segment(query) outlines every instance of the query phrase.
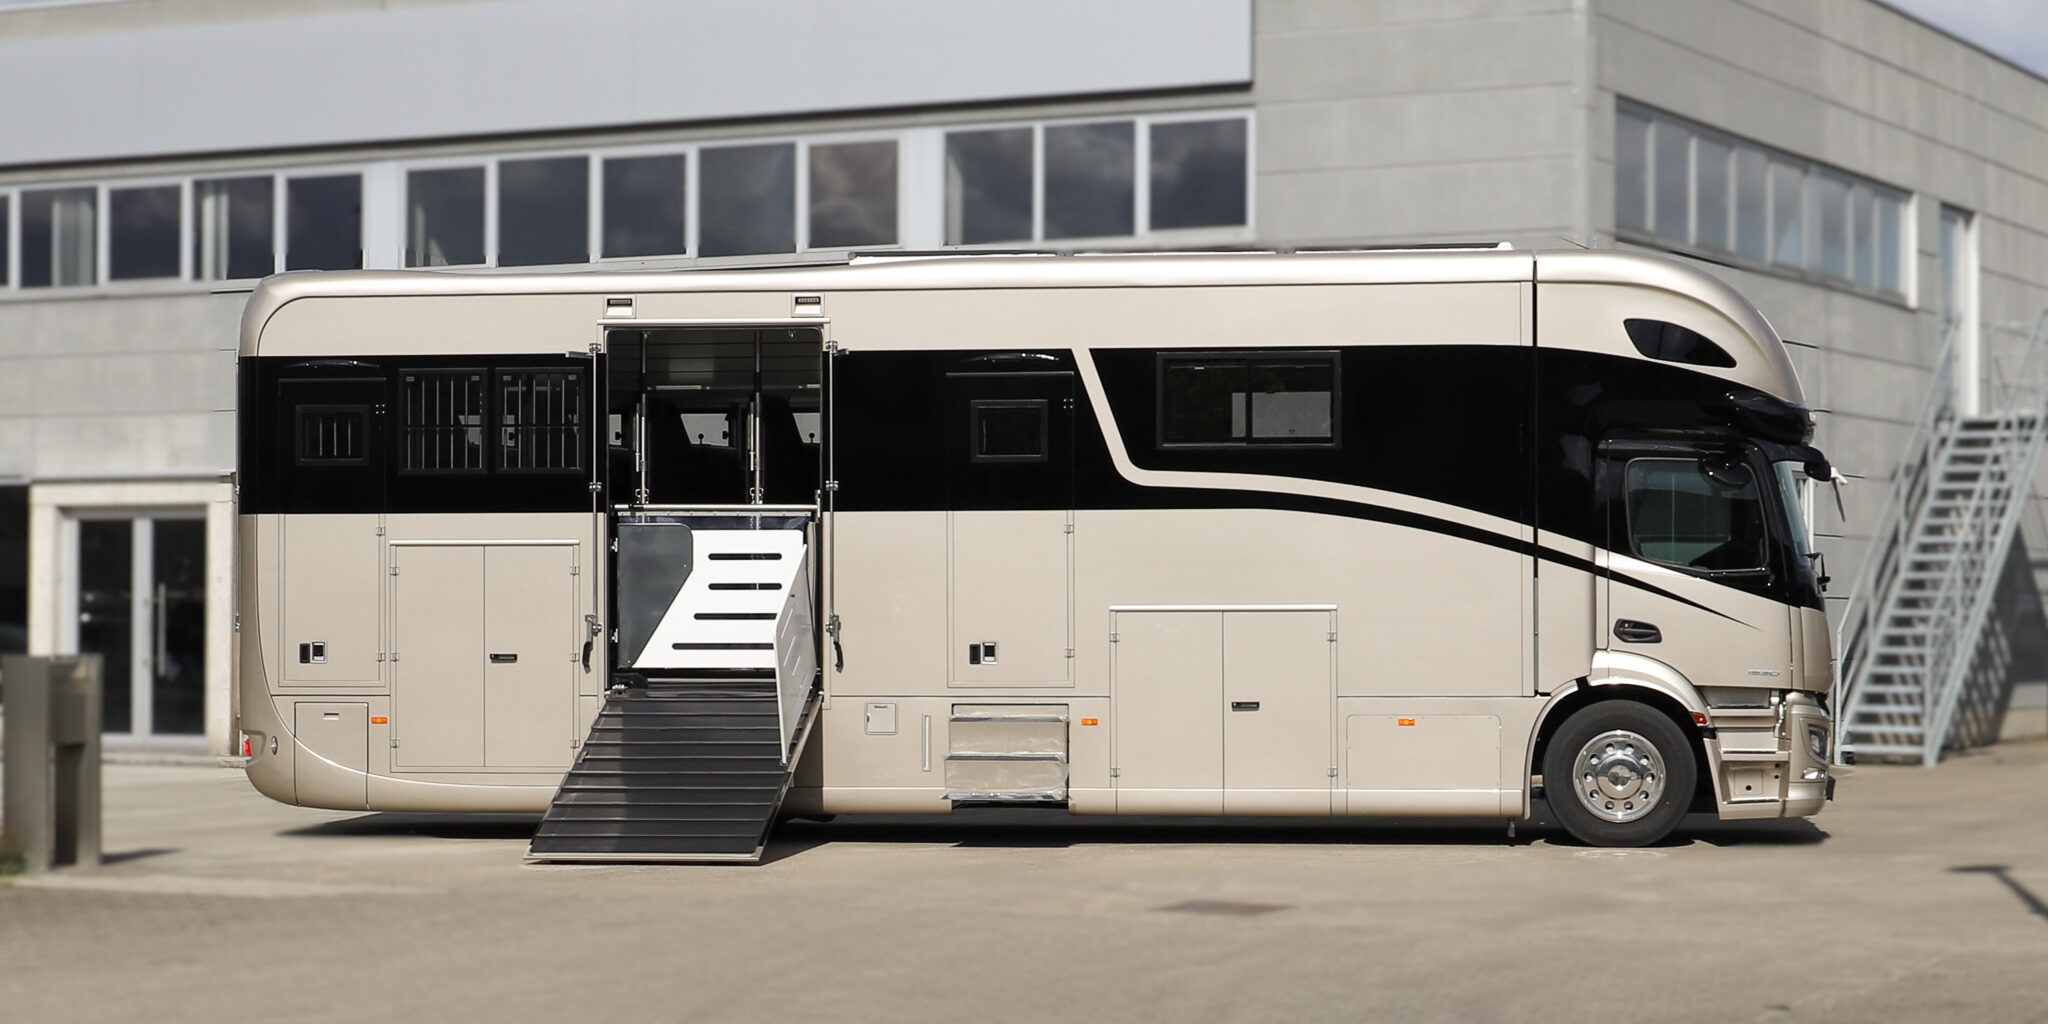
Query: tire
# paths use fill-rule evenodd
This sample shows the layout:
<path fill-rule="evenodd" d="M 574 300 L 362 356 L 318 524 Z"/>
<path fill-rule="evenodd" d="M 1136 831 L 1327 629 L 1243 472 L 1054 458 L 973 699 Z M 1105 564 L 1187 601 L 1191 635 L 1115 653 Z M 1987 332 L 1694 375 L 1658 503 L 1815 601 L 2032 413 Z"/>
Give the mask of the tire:
<path fill-rule="evenodd" d="M 1672 720 L 1655 709 L 1630 700 L 1610 700 L 1591 705 L 1574 713 L 1550 739 L 1542 764 L 1545 796 L 1556 819 L 1572 836 L 1592 846 L 1639 847 L 1664 839 L 1683 819 L 1692 801 L 1698 772 L 1691 741 Z M 1605 771 L 1591 770 L 1604 764 Z"/>

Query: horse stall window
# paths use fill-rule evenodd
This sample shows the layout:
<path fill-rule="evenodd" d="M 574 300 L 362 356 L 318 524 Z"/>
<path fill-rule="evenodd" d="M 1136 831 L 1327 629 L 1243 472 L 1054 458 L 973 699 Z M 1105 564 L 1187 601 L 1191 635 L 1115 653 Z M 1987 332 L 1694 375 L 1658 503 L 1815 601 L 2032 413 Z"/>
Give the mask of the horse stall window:
<path fill-rule="evenodd" d="M 483 427 L 485 390 L 483 370 L 458 370 L 450 371 L 418 371 L 402 373 L 402 472 L 480 472 L 485 468 Z"/>
<path fill-rule="evenodd" d="M 520 471 L 572 471 L 584 468 L 584 382 L 582 373 L 569 370 L 506 370 L 497 374 L 497 469 Z"/>
<path fill-rule="evenodd" d="M 362 405 L 299 405 L 297 409 L 296 440 L 296 462 L 301 465 L 363 464 L 368 457 L 368 410 Z"/>

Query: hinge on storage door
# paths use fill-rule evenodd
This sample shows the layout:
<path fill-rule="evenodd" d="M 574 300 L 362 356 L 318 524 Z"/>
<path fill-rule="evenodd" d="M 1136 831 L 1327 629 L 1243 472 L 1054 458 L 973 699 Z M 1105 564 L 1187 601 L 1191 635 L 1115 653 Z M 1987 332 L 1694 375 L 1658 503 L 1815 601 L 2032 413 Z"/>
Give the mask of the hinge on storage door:
<path fill-rule="evenodd" d="M 601 492 L 602 488 L 602 484 L 594 481 L 588 485 L 588 491 L 593 494 Z"/>
<path fill-rule="evenodd" d="M 572 576 L 576 576 L 580 575 L 580 566 L 572 563 L 569 568 L 569 574 Z"/>
<path fill-rule="evenodd" d="M 1110 777 L 1115 778 L 1120 777 L 1120 769 L 1113 766 L 1110 770 Z"/>
<path fill-rule="evenodd" d="M 1113 631 L 1109 635 L 1109 639 L 1111 643 L 1116 643 L 1119 641 L 1119 637 L 1118 633 Z"/>
<path fill-rule="evenodd" d="M 1333 778 L 1333 779 L 1338 777 L 1338 770 L 1337 766 L 1333 765 L 1328 767 L 1328 777 Z"/>
<path fill-rule="evenodd" d="M 1069 659 L 1073 658 L 1075 655 L 1075 649 L 1070 647 L 1065 649 L 1065 657 Z"/>
<path fill-rule="evenodd" d="M 400 744 L 399 738 L 394 735 L 390 740 L 389 746 L 394 749 L 399 748 Z"/>
<path fill-rule="evenodd" d="M 375 658 L 376 662 L 381 663 L 386 660 L 386 652 L 378 651 Z"/>
<path fill-rule="evenodd" d="M 375 535 L 380 537 L 385 536 L 386 532 L 385 525 L 379 524 L 375 529 Z"/>
<path fill-rule="evenodd" d="M 823 489 L 829 492 L 836 492 L 840 486 L 838 480 L 828 480 L 824 482 Z"/>
<path fill-rule="evenodd" d="M 237 634 L 241 632 L 241 618 L 238 613 L 233 616 L 233 624 L 232 631 Z"/>
<path fill-rule="evenodd" d="M 399 575 L 399 566 L 395 564 L 390 566 L 389 573 L 391 576 L 395 576 Z"/>
<path fill-rule="evenodd" d="M 1337 632 L 1333 630 L 1328 632 L 1327 637 L 1328 642 L 1336 642 L 1338 638 Z"/>
<path fill-rule="evenodd" d="M 396 663 L 399 659 L 399 652 L 393 650 L 390 654 L 390 662 Z"/>
<path fill-rule="evenodd" d="M 1070 535 L 1075 532 L 1074 524 L 1070 522 L 1064 525 L 1063 533 Z"/>

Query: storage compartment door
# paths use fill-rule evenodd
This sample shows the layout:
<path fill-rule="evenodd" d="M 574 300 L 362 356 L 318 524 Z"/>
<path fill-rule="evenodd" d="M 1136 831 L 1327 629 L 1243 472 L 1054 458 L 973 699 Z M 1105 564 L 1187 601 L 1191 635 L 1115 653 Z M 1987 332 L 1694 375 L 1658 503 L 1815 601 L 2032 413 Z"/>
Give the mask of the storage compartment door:
<path fill-rule="evenodd" d="M 1224 810 L 1229 813 L 1329 814 L 1333 784 L 1333 612 L 1293 611 L 1232 611 L 1223 613 L 1223 688 Z"/>
<path fill-rule="evenodd" d="M 293 753 L 297 800 L 301 805 L 339 809 L 363 809 L 367 807 L 367 703 L 299 703 L 295 705 L 294 732 L 299 742 Z"/>
<path fill-rule="evenodd" d="M 580 641 L 575 546 L 565 545 L 495 545 L 484 549 L 486 592 L 484 603 L 484 763 L 490 767 L 566 769 L 572 760 Z"/>
<path fill-rule="evenodd" d="M 1223 613 L 1215 611 L 1116 612 L 1113 619 L 1111 716 L 1114 771 L 1118 813 L 1219 813 L 1223 808 L 1223 726 L 1220 708 L 1223 692 Z"/>
<path fill-rule="evenodd" d="M 484 765 L 484 614 L 485 560 L 482 546 L 393 546 L 392 701 L 393 765 L 398 770 L 472 768 Z"/>

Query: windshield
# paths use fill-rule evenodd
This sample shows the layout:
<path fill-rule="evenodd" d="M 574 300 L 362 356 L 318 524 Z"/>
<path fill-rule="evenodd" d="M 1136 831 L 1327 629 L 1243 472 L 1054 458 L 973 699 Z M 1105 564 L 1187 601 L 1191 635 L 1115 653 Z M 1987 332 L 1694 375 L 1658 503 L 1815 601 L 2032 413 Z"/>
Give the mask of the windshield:
<path fill-rule="evenodd" d="M 1806 511 L 1811 480 L 1800 462 L 1781 461 L 1773 464 L 1776 475 L 1780 500 L 1784 507 L 1791 535 L 1803 563 L 1810 566 L 1814 549 Z"/>

